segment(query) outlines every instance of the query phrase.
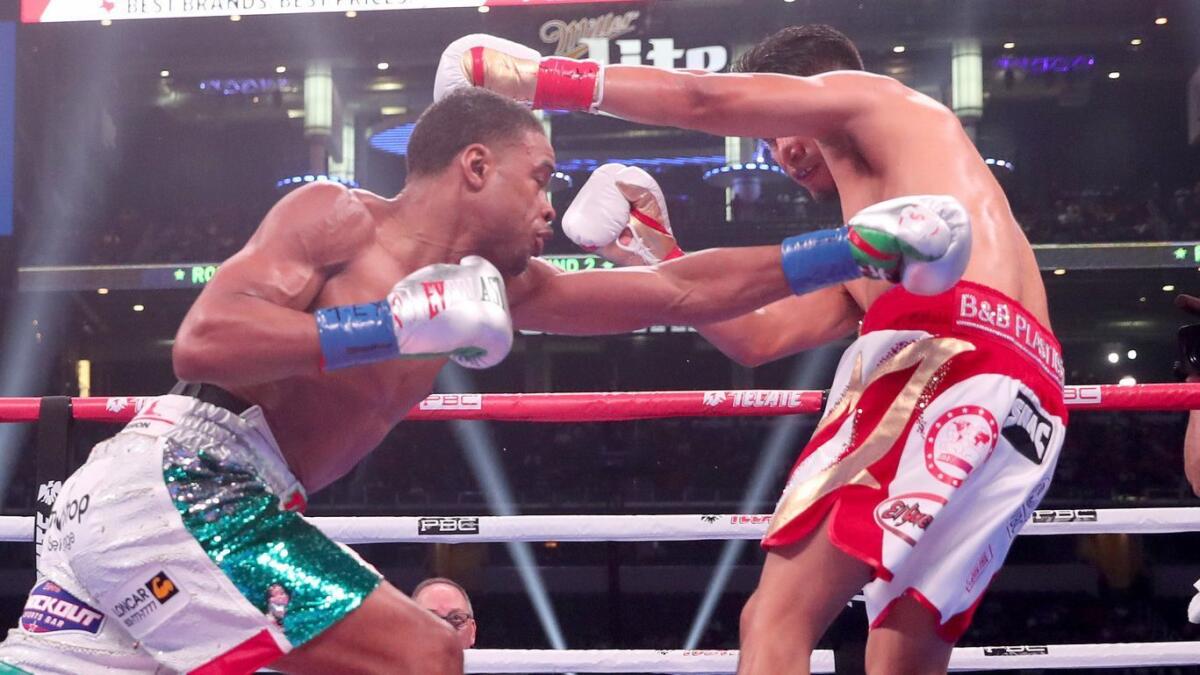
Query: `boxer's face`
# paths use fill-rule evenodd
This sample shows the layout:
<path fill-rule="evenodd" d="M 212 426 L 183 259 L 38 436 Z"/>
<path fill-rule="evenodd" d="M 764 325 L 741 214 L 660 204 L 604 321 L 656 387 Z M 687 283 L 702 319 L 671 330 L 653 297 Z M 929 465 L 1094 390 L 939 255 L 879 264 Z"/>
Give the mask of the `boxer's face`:
<path fill-rule="evenodd" d="M 546 242 L 552 235 L 551 224 L 555 216 L 546 189 L 554 169 L 555 156 L 546 135 L 530 130 L 519 139 L 495 146 L 495 166 L 481 194 L 485 210 L 486 246 L 491 251 L 483 252 L 505 275 L 514 276 L 525 270 L 531 257 L 541 254 Z"/>
<path fill-rule="evenodd" d="M 837 187 L 815 139 L 795 136 L 772 139 L 768 144 L 775 160 L 794 181 L 809 191 L 815 200 L 821 200 L 836 195 Z"/>
<path fill-rule="evenodd" d="M 413 600 L 420 606 L 428 610 L 451 625 L 455 630 L 457 640 L 463 649 L 470 649 L 475 643 L 477 627 L 466 598 L 456 588 L 436 582 L 424 588 Z"/>

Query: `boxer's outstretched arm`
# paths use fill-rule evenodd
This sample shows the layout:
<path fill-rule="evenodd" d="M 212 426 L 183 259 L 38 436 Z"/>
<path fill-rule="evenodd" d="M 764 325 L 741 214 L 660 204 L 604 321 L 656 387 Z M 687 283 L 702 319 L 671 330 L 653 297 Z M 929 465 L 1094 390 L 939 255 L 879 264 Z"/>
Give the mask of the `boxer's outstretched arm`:
<path fill-rule="evenodd" d="M 736 74 L 698 74 L 694 71 L 674 71 L 645 66 L 614 66 L 605 67 L 601 110 L 640 123 L 680 127 L 718 135 L 769 138 L 796 136 L 820 137 L 842 130 L 860 116 L 872 110 L 886 97 L 910 93 L 902 84 L 890 78 L 856 71 L 840 71 L 809 77 L 801 77 L 764 73 Z"/>
<path fill-rule="evenodd" d="M 744 366 L 753 367 L 809 349 L 846 336 L 854 330 L 864 313 L 842 285 L 838 284 L 803 295 L 786 298 L 730 320 L 696 326 L 698 332 L 728 357 Z"/>
<path fill-rule="evenodd" d="M 173 348 L 173 364 L 177 378 L 228 386 L 252 384 L 318 372 L 322 357 L 316 322 L 308 309 L 321 289 L 331 266 L 349 258 L 370 235 L 370 219 L 363 205 L 348 189 L 332 183 L 322 183 L 304 187 L 281 200 L 268 214 L 245 247 L 222 264 L 184 318 Z"/>
<path fill-rule="evenodd" d="M 657 324 L 690 325 L 727 320 L 791 295 L 792 291 L 783 273 L 779 245 L 702 251 L 649 267 L 562 273 L 545 261 L 534 260 L 527 271 L 509 283 L 508 288 L 515 327 L 561 334 L 588 335 L 626 332 Z"/>

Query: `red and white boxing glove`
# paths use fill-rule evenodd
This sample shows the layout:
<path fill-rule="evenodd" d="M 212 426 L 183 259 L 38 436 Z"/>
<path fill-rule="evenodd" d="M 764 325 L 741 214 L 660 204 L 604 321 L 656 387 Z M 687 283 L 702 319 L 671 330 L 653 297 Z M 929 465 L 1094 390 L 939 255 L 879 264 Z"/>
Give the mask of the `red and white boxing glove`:
<path fill-rule="evenodd" d="M 539 109 L 594 112 L 602 99 L 603 89 L 603 65 L 593 60 L 581 60 L 559 57 L 543 57 L 535 50 L 511 41 L 484 34 L 473 34 L 455 40 L 443 52 L 435 78 L 434 100 L 438 101 L 453 90 L 477 85 Z"/>
<path fill-rule="evenodd" d="M 641 168 L 613 163 L 596 168 L 564 214 L 562 221 L 564 233 L 576 244 L 585 250 L 597 252 L 609 261 L 622 266 L 651 265 L 683 255 L 672 232 L 662 191 L 654 179 Z"/>

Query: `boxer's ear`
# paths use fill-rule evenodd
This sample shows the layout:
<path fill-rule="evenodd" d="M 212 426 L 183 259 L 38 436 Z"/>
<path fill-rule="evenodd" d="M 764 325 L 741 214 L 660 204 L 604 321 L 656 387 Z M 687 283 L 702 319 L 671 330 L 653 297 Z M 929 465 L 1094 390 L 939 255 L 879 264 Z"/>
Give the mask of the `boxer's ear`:
<path fill-rule="evenodd" d="M 468 146 L 461 151 L 459 157 L 459 164 L 465 180 L 470 187 L 476 190 L 482 189 L 490 173 L 494 157 L 490 150 L 484 145 L 476 143 Z"/>

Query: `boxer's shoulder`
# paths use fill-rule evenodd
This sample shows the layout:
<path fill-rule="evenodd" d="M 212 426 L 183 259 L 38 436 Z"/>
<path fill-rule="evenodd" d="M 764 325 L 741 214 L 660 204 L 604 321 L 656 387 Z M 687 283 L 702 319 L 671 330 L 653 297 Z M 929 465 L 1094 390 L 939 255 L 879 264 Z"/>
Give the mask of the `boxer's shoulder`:
<path fill-rule="evenodd" d="M 341 263 L 354 257 L 375 239 L 377 225 L 389 202 L 369 192 L 349 189 L 335 182 L 317 182 L 302 187 L 280 200 L 268 215 L 260 232 L 264 244 L 293 242 L 300 247 L 303 256 L 317 266 L 326 266 Z"/>

